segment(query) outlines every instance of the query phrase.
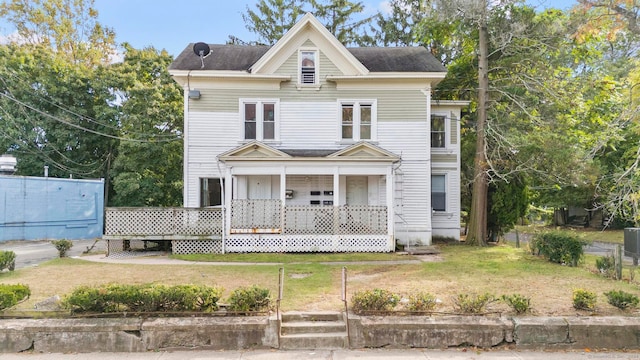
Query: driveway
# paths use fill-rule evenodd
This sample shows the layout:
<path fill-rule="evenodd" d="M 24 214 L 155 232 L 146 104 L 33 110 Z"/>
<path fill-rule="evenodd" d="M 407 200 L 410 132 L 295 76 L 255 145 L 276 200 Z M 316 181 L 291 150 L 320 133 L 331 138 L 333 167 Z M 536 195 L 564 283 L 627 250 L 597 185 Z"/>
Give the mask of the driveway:
<path fill-rule="evenodd" d="M 32 266 L 36 266 L 41 263 L 58 257 L 58 251 L 49 241 L 45 240 L 34 241 L 28 240 L 22 241 L 14 241 L 0 242 L 0 250 L 5 251 L 13 251 L 16 255 L 16 269 L 24 268 Z M 69 257 L 79 256 L 93 246 L 91 252 L 106 252 L 106 245 L 105 241 L 92 239 L 93 240 L 72 240 L 73 246 L 68 252 Z"/>

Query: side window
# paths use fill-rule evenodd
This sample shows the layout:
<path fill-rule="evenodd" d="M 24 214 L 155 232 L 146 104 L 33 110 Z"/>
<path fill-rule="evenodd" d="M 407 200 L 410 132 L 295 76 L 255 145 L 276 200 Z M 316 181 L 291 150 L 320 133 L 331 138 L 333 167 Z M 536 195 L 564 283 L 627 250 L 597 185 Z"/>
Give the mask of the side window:
<path fill-rule="evenodd" d="M 431 203 L 433 211 L 446 211 L 446 175 L 431 175 Z"/>
<path fill-rule="evenodd" d="M 431 148 L 446 148 L 446 117 L 439 115 L 431 115 Z"/>
<path fill-rule="evenodd" d="M 318 52 L 314 50 L 302 50 L 299 55 L 300 63 L 300 69 L 299 80 L 300 84 L 313 85 L 318 83 L 318 75 L 317 56 Z"/>
<path fill-rule="evenodd" d="M 278 100 L 265 100 L 241 99 L 240 109 L 242 110 L 241 118 L 243 123 L 242 125 L 244 129 L 242 138 L 245 140 L 274 140 L 277 138 L 278 106 Z"/>
<path fill-rule="evenodd" d="M 340 101 L 341 115 L 340 121 L 341 127 L 341 140 L 348 140 L 359 141 L 362 140 L 374 140 L 375 116 L 375 101 Z"/>
<path fill-rule="evenodd" d="M 224 186 L 224 179 L 216 178 L 200 178 L 200 206 L 203 207 L 214 206 L 218 206 L 222 204 L 222 196 L 221 185 Z"/>

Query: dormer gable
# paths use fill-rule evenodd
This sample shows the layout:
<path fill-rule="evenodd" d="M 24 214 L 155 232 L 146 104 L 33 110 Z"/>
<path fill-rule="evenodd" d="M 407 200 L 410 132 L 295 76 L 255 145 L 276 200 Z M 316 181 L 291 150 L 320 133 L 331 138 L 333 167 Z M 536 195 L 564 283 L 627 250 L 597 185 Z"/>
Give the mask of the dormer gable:
<path fill-rule="evenodd" d="M 369 70 L 328 31 L 311 13 L 307 13 L 273 46 L 248 70 L 253 74 L 273 74 L 293 54 L 298 54 L 302 83 L 314 75 L 313 65 L 317 66 L 319 55 L 318 51 L 322 51 L 336 66 L 344 75 L 356 76 L 369 74 Z M 316 49 L 303 46 L 309 40 L 318 48 Z"/>

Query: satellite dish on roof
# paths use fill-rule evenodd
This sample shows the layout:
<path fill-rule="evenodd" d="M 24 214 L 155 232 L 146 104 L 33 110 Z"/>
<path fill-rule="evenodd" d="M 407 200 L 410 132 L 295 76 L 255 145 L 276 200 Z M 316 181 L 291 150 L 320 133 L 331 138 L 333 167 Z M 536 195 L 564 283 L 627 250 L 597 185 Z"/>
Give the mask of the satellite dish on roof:
<path fill-rule="evenodd" d="M 201 61 L 201 69 L 204 68 L 204 58 L 205 58 L 210 55 L 211 51 L 209 45 L 203 42 L 198 42 L 194 44 L 193 49 L 195 55 L 200 57 Z"/>

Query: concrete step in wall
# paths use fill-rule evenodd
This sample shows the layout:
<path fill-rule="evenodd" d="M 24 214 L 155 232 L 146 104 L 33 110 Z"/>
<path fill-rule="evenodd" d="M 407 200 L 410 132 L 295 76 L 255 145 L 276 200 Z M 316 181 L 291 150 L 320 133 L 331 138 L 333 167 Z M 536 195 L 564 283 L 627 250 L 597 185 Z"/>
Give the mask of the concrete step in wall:
<path fill-rule="evenodd" d="M 301 313 L 296 312 L 282 314 L 282 318 L 280 344 L 280 349 L 337 349 L 348 348 L 349 344 L 346 324 L 341 313 L 335 312 Z"/>

